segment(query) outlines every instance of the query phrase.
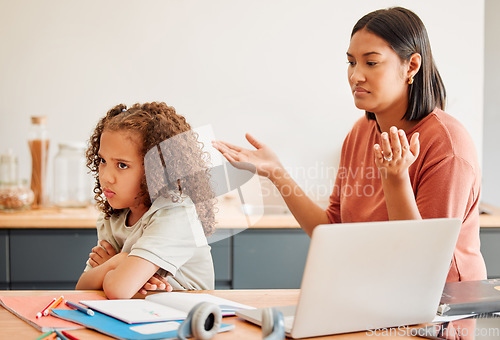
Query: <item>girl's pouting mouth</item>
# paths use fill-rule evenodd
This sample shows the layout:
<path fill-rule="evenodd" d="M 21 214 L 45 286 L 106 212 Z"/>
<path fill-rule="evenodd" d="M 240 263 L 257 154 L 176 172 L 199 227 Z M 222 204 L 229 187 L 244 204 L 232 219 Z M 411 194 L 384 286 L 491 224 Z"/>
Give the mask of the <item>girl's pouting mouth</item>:
<path fill-rule="evenodd" d="M 109 199 L 110 198 L 112 198 L 115 194 L 116 193 L 108 189 L 103 189 L 103 193 L 105 197 Z"/>

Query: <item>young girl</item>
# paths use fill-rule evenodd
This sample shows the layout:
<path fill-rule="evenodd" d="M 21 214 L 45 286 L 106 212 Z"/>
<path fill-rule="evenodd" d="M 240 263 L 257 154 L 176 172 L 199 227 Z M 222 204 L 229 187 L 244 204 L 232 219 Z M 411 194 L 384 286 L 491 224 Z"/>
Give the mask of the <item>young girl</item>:
<path fill-rule="evenodd" d="M 99 245 L 93 249 L 86 267 L 77 284 L 76 289 L 103 289 L 108 298 L 129 298 L 139 291 L 144 294 L 146 289 L 214 289 L 214 273 L 211 253 L 205 236 L 214 231 L 214 195 L 210 186 L 206 162 L 207 156 L 199 147 L 196 136 L 184 118 L 176 113 L 174 108 L 162 103 L 154 103 L 136 104 L 128 109 L 123 105 L 119 105 L 110 110 L 98 123 L 90 140 L 90 146 L 87 152 L 87 165 L 96 178 L 94 191 L 97 204 L 102 212 L 97 222 Z"/>
<path fill-rule="evenodd" d="M 348 65 L 347 76 L 356 107 L 367 113 L 356 122 L 344 141 L 339 168 L 329 207 L 325 210 L 308 198 L 286 171 L 273 151 L 247 133 L 247 139 L 257 149 L 249 150 L 224 142 L 214 142 L 214 146 L 231 162 L 248 162 L 255 165 L 259 174 L 268 177 L 282 193 L 287 205 L 304 230 L 310 235 L 318 224 L 411 219 L 456 217 L 463 221 L 447 280 L 452 281 L 480 280 L 486 278 L 486 268 L 480 251 L 478 206 L 480 189 L 480 170 L 473 142 L 466 130 L 456 119 L 444 112 L 446 96 L 445 88 L 433 59 L 430 44 L 425 27 L 416 14 L 404 8 L 396 7 L 372 12 L 361 18 L 353 28 L 347 54 Z"/>

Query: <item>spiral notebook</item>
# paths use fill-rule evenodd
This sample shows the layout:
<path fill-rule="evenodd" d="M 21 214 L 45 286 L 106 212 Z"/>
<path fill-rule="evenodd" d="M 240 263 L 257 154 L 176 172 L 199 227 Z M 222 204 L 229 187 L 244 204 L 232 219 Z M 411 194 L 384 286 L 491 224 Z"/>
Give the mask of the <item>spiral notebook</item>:
<path fill-rule="evenodd" d="M 0 304 L 9 311 L 41 332 L 45 332 L 53 330 L 66 330 L 82 328 L 80 325 L 59 319 L 49 315 L 37 319 L 36 314 L 46 307 L 49 302 L 54 298 L 58 298 L 62 294 L 52 294 L 37 296 L 30 295 L 16 296 L 12 295 L 8 296 L 0 296 Z M 90 292 L 88 293 L 82 293 L 68 294 L 64 295 L 65 300 L 76 302 L 83 299 L 102 300 L 106 300 L 105 297 L 97 293 Z M 70 309 L 63 304 L 58 307 L 59 308 Z"/>

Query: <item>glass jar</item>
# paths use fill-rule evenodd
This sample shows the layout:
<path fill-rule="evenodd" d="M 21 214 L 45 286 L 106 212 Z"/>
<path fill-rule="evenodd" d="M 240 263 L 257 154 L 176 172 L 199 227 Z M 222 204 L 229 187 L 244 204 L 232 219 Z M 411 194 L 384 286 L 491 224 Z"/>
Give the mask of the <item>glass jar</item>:
<path fill-rule="evenodd" d="M 32 159 L 31 186 L 31 190 L 33 191 L 35 199 L 34 198 L 33 208 L 38 208 L 46 206 L 48 202 L 48 195 L 46 182 L 47 178 L 47 167 L 49 148 L 49 142 L 47 126 L 46 127 L 47 120 L 47 116 L 31 116 L 31 126 L 30 126 L 28 142 Z"/>
<path fill-rule="evenodd" d="M 59 149 L 54 159 L 54 165 L 53 169 L 54 175 L 54 184 L 53 201 L 56 206 L 68 208 L 87 206 L 90 202 L 92 191 L 90 177 L 87 172 L 85 153 L 85 143 L 77 142 L 63 142 L 59 144 Z"/>
<path fill-rule="evenodd" d="M 27 186 L 26 182 L 22 183 L 18 180 L 18 167 L 17 157 L 13 154 L 12 150 L 8 150 L 7 153 L 0 155 L 0 210 L 10 212 L 30 208 L 34 200 L 34 195 L 31 189 Z"/>

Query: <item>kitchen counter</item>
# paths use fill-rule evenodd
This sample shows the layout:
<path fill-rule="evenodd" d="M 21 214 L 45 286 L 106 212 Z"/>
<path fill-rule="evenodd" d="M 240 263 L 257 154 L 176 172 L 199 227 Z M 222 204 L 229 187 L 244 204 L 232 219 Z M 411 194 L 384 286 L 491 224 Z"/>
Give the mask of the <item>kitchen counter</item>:
<path fill-rule="evenodd" d="M 32 229 L 47 228 L 55 229 L 60 228 L 85 228 L 94 229 L 99 212 L 94 206 L 89 206 L 84 208 L 59 208 L 55 207 L 14 212 L 0 212 L 0 229 L 21 229 L 28 228 Z M 246 229 L 249 223 L 254 228 L 299 228 L 299 225 L 290 213 L 270 214 L 263 215 L 262 217 L 254 215 L 247 216 L 242 213 L 239 204 L 225 202 L 217 205 L 218 211 L 216 215 L 217 225 L 217 229 Z"/>
<path fill-rule="evenodd" d="M 32 210 L 28 210 L 17 212 L 0 212 L 0 229 L 47 228 L 57 229 L 58 228 L 88 228 L 90 229 L 95 228 L 96 219 L 98 215 L 98 211 L 94 206 L 89 206 L 85 208 L 49 208 Z M 239 204 L 235 204 L 233 200 L 228 201 L 223 201 L 217 205 L 219 210 L 216 215 L 217 225 L 217 229 L 245 229 L 250 224 L 252 228 L 299 228 L 299 225 L 295 219 L 290 213 L 286 213 L 257 215 L 244 215 L 241 211 Z M 480 222 L 481 228 L 500 228 L 500 208 L 495 207 L 487 204 L 481 204 L 482 211 L 488 212 L 480 215 Z"/>

